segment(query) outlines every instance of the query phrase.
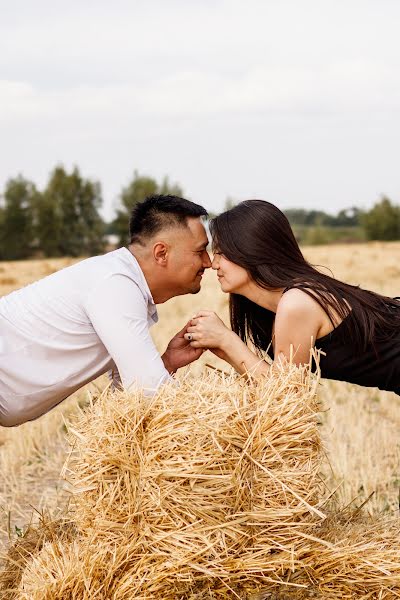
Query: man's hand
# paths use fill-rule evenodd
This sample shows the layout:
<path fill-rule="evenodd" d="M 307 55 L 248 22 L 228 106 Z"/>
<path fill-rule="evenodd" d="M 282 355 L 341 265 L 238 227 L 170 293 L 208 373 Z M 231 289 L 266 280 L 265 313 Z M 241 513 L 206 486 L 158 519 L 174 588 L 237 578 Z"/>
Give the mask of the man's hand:
<path fill-rule="evenodd" d="M 186 340 L 184 336 L 190 323 L 189 321 L 183 329 L 178 332 L 170 341 L 165 352 L 161 357 L 167 370 L 171 373 L 175 373 L 177 369 L 187 365 L 196 360 L 202 355 L 205 349 L 201 348 L 193 348 L 188 340 Z"/>

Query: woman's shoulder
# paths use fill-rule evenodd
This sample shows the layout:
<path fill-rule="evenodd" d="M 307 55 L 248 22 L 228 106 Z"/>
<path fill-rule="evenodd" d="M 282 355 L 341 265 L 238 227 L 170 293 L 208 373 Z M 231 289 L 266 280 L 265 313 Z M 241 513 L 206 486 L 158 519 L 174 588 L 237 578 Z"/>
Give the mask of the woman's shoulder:
<path fill-rule="evenodd" d="M 283 317 L 292 316 L 293 319 L 298 319 L 311 320 L 318 325 L 318 329 L 317 338 L 322 337 L 328 334 L 342 322 L 343 317 L 340 317 L 335 309 L 330 311 L 325 298 L 321 297 L 311 288 L 306 287 L 302 288 L 294 287 L 284 291 L 280 301 L 278 307 Z M 350 314 L 351 310 L 349 303 L 345 301 Z"/>
<path fill-rule="evenodd" d="M 304 311 L 306 312 L 315 310 L 316 307 L 320 308 L 320 307 L 316 299 L 312 297 L 312 292 L 308 292 L 300 288 L 295 287 L 284 290 L 284 291 L 278 304 L 278 306 L 281 310 L 283 309 L 293 311 Z"/>
<path fill-rule="evenodd" d="M 325 329 L 326 322 L 328 318 L 323 308 L 313 296 L 302 289 L 298 288 L 290 288 L 282 294 L 281 298 L 278 304 L 277 313 L 277 318 L 290 319 L 297 323 L 300 319 L 303 322 L 312 322 L 316 326 L 319 334 L 321 329 Z"/>

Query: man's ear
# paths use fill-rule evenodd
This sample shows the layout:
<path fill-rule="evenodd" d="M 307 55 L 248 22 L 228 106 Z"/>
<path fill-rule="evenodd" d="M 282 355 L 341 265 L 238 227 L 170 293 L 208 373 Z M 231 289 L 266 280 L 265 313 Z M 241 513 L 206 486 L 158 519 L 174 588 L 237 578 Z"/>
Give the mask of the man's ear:
<path fill-rule="evenodd" d="M 167 262 L 168 252 L 169 249 L 167 244 L 161 241 L 158 242 L 153 245 L 153 255 L 155 262 L 161 266 L 165 266 Z"/>

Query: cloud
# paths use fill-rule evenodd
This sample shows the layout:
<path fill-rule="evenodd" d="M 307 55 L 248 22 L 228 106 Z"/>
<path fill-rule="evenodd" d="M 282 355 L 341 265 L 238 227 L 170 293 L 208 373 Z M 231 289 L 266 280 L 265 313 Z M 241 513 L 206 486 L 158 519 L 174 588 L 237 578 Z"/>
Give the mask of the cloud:
<path fill-rule="evenodd" d="M 193 197 L 210 196 L 209 208 L 215 208 L 227 193 L 237 197 L 248 192 L 295 199 L 297 203 L 315 202 L 326 193 L 326 180 L 331 180 L 330 195 L 347 201 L 343 189 L 347 189 L 350 204 L 372 189 L 377 194 L 387 189 L 385 182 L 398 180 L 393 164 L 396 138 L 400 128 L 400 51 L 396 26 L 400 18 L 400 3 L 389 0 L 326 0 L 283 0 L 279 2 L 225 0 L 132 2 L 127 0 L 84 2 L 71 0 L 63 6 L 43 0 L 31 4 L 17 0 L 3 9 L 0 30 L 0 120 L 2 131 L 0 154 L 4 178 L 21 170 L 34 180 L 45 181 L 49 170 L 58 160 L 70 165 L 76 162 L 104 182 L 109 204 L 127 175 L 136 167 L 158 177 L 168 173 L 192 191 Z"/>
<path fill-rule="evenodd" d="M 400 75 L 394 69 L 378 62 L 351 61 L 332 63 L 328 68 L 315 70 L 305 68 L 257 66 L 243 74 L 220 74 L 210 71 L 184 71 L 146 82 L 103 85 L 81 85 L 64 89 L 41 89 L 27 82 L 9 81 L 0 81 L 0 120 L 10 122 L 17 119 L 42 119 L 50 121 L 56 118 L 73 118 L 88 119 L 89 127 L 94 119 L 112 119 L 118 115 L 125 118 L 148 116 L 171 118 L 193 118 L 230 113 L 260 113 L 277 112 L 293 116 L 306 114 L 334 114 L 350 112 L 397 111 L 400 104 L 400 86 L 396 84 Z"/>

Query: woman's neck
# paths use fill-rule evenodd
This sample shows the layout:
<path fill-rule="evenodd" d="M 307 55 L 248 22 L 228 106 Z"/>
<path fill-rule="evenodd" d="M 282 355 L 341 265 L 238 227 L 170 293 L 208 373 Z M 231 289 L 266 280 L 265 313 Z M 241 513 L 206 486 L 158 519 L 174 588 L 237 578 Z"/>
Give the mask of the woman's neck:
<path fill-rule="evenodd" d="M 250 300 L 256 304 L 266 309 L 276 313 L 278 305 L 283 293 L 284 288 L 276 290 L 268 290 L 261 287 L 256 283 L 254 281 L 250 281 L 246 286 L 240 293 L 242 295 Z"/>

